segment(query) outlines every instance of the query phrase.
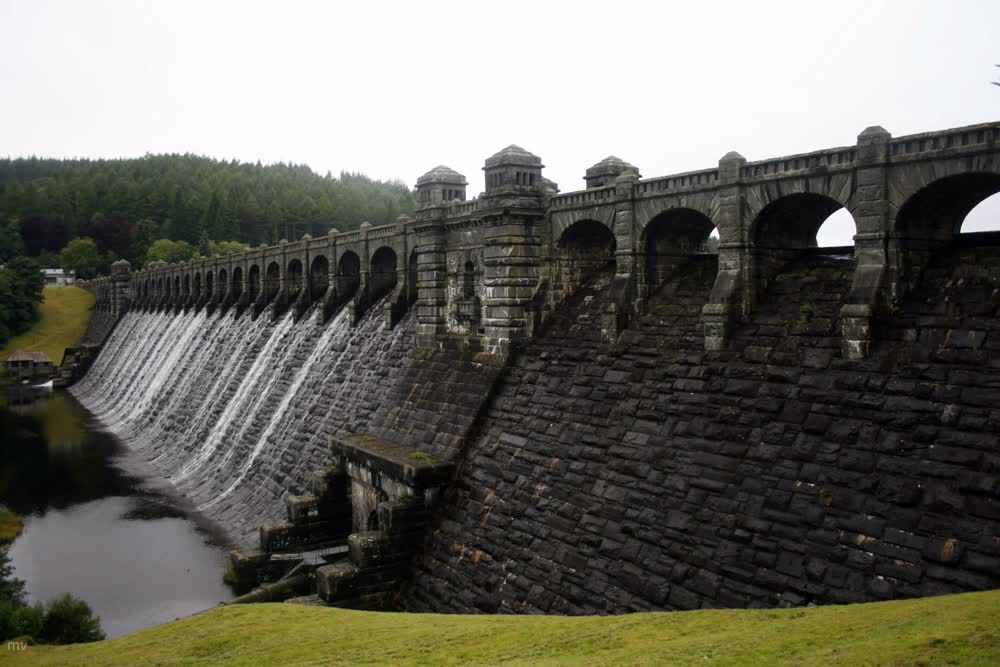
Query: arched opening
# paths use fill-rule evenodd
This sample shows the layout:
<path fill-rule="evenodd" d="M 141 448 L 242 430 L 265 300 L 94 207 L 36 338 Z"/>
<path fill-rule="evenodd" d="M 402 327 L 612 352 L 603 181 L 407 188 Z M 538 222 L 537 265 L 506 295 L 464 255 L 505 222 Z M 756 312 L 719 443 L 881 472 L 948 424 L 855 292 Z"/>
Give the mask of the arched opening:
<path fill-rule="evenodd" d="M 417 285 L 418 277 L 418 255 L 415 248 L 410 253 L 408 267 L 408 291 L 407 300 L 408 304 L 413 304 L 418 298 L 418 289 Z"/>
<path fill-rule="evenodd" d="M 583 220 L 570 225 L 560 236 L 556 245 L 556 271 L 554 287 L 563 291 L 563 298 L 570 296 L 585 282 L 599 273 L 613 274 L 615 266 L 615 256 L 616 242 L 611 230 L 603 224 L 592 220 Z"/>
<path fill-rule="evenodd" d="M 357 290 L 360 283 L 360 260 L 357 254 L 351 251 L 346 251 L 341 257 L 338 263 L 337 272 L 337 288 L 338 294 L 345 298 L 349 297 Z"/>
<path fill-rule="evenodd" d="M 474 299 L 476 295 L 476 272 L 474 262 L 468 261 L 464 264 L 462 276 L 462 297 L 467 300 Z"/>
<path fill-rule="evenodd" d="M 239 298 L 242 291 L 242 268 L 237 266 L 233 268 L 231 276 L 228 281 L 229 289 L 232 296 L 231 298 Z M 220 286 L 227 283 L 225 271 L 223 270 L 220 274 Z"/>
<path fill-rule="evenodd" d="M 297 258 L 292 260 L 287 264 L 286 282 L 286 286 L 289 294 L 294 295 L 301 291 L 304 285 L 303 263 Z"/>
<path fill-rule="evenodd" d="M 965 217 L 961 226 L 960 233 L 965 234 L 987 232 L 1000 232 L 1000 194 L 995 194 L 988 197 L 975 206 Z"/>
<path fill-rule="evenodd" d="M 958 242 L 973 245 L 995 245 L 998 241 L 993 234 L 1000 226 L 1000 174 L 982 173 L 970 173 L 940 179 L 924 187 L 906 201 L 896 213 L 895 228 L 900 237 L 904 260 L 901 278 L 903 291 L 909 291 L 918 283 L 933 254 Z"/>
<path fill-rule="evenodd" d="M 387 246 L 382 246 L 375 251 L 371 258 L 371 265 L 369 281 L 372 299 L 377 299 L 392 290 L 396 284 L 397 257 L 394 250 Z"/>
<path fill-rule="evenodd" d="M 146 279 L 143 284 L 142 291 L 142 297 L 145 301 L 149 298 L 150 290 L 150 279 Z"/>
<path fill-rule="evenodd" d="M 837 258 L 843 262 L 853 262 L 853 245 L 819 247 L 817 235 L 821 227 L 836 214 L 833 222 L 841 226 L 849 219 L 849 231 L 840 230 L 839 234 L 841 238 L 849 234 L 851 240 L 856 230 L 854 220 L 839 202 L 827 196 L 814 193 L 796 193 L 778 199 L 765 206 L 756 217 L 752 229 L 752 238 L 754 245 L 754 266 L 758 299 L 762 299 L 773 281 L 790 264 L 804 257 L 820 256 Z"/>
<path fill-rule="evenodd" d="M 211 272 L 207 272 L 205 278 L 205 294 L 210 298 L 214 296 L 214 274 Z"/>
<path fill-rule="evenodd" d="M 194 277 L 194 293 L 196 297 L 200 298 L 202 294 L 202 281 L 200 273 L 196 273 Z"/>
<path fill-rule="evenodd" d="M 190 297 L 191 293 L 191 278 L 190 274 L 185 274 L 183 280 L 183 297 L 186 301 Z"/>
<path fill-rule="evenodd" d="M 309 276 L 310 282 L 310 299 L 314 301 L 320 298 L 326 293 L 329 283 L 329 261 L 324 255 L 318 255 L 312 259 Z"/>
<path fill-rule="evenodd" d="M 280 287 L 281 270 L 278 262 L 271 262 L 266 268 L 264 280 L 264 296 L 267 301 L 272 300 L 277 294 Z"/>
<path fill-rule="evenodd" d="M 254 264 L 248 269 L 247 282 L 248 297 L 251 302 L 255 301 L 259 295 L 261 290 L 261 282 L 260 269 L 258 265 Z M 234 280 L 236 277 L 235 272 L 234 274 Z"/>
<path fill-rule="evenodd" d="M 173 291 L 173 295 L 175 299 L 180 297 L 181 293 L 181 276 L 175 276 L 174 280 Z"/>
<path fill-rule="evenodd" d="M 462 265 L 460 273 L 454 277 L 455 292 L 454 301 L 454 318 L 456 323 L 466 329 L 463 333 L 476 333 L 481 319 L 481 301 L 478 295 L 479 289 L 479 276 L 475 262 L 469 259 Z"/>
<path fill-rule="evenodd" d="M 645 282 L 647 286 L 647 293 L 651 294 L 689 264 L 696 261 L 699 266 L 704 266 L 713 279 L 717 269 L 718 235 L 712 220 L 701 212 L 686 208 L 675 208 L 662 212 L 652 219 L 643 231 L 641 245 L 645 253 Z"/>
<path fill-rule="evenodd" d="M 158 297 L 162 297 L 169 294 L 169 282 L 167 283 L 167 287 L 165 288 L 163 278 L 158 278 L 157 285 L 156 289 Z"/>

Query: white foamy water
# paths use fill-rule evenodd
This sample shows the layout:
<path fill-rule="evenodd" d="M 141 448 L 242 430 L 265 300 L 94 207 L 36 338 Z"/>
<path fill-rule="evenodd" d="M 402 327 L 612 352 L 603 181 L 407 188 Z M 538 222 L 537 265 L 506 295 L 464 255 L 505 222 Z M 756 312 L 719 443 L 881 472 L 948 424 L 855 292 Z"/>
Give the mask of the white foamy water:
<path fill-rule="evenodd" d="M 345 310 L 323 325 L 315 316 L 295 322 L 290 312 L 272 323 L 267 312 L 258 317 L 194 313 L 129 313 L 118 325 L 85 378 L 71 392 L 107 426 L 146 459 L 209 517 L 217 520 L 236 541 L 247 543 L 258 526 L 283 515 L 282 494 L 299 490 L 308 472 L 328 466 L 328 435 L 357 421 L 357 412 L 407 344 L 413 318 L 407 318 L 393 331 L 382 331 L 381 303 L 374 305 L 359 326 L 350 328 Z"/>

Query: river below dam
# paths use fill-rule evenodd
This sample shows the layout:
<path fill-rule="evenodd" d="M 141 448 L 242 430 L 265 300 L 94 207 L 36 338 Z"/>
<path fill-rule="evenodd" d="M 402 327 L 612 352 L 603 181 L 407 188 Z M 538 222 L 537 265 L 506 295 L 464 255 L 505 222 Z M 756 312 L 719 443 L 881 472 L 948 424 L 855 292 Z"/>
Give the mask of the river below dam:
<path fill-rule="evenodd" d="M 100 618 L 103 630 L 111 638 L 209 609 L 234 596 L 222 579 L 228 553 L 226 536 L 172 490 L 171 486 L 108 431 L 68 393 L 58 392 L 40 396 L 8 395 L 0 404 L 0 504 L 20 516 L 25 528 L 9 547 L 16 577 L 25 580 L 30 602 L 43 602 L 67 591 L 85 600 Z"/>

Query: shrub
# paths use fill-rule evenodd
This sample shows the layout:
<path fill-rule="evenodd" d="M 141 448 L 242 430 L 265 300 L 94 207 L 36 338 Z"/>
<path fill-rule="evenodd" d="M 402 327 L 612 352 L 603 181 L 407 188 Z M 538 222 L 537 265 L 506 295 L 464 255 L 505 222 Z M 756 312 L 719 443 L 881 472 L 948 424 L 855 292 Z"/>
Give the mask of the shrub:
<path fill-rule="evenodd" d="M 95 616 L 86 602 L 67 593 L 50 601 L 46 609 L 44 623 L 36 638 L 42 642 L 60 644 L 98 641 L 106 638 L 100 627 L 99 618 Z"/>
<path fill-rule="evenodd" d="M 6 640 L 23 637 L 34 637 L 38 636 L 43 626 L 45 615 L 42 605 L 23 606 L 9 598 L 0 598 L 0 640 Z"/>

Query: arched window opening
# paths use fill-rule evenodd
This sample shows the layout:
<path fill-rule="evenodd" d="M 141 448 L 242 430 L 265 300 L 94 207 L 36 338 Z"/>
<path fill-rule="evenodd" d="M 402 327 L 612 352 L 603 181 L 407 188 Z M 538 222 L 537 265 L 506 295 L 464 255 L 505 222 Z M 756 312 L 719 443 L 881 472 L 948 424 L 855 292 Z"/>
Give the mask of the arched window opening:
<path fill-rule="evenodd" d="M 281 270 L 278 262 L 271 262 L 267 267 L 264 280 L 264 293 L 265 299 L 269 301 L 276 296 L 280 287 Z"/>
<path fill-rule="evenodd" d="M 205 280 L 206 296 L 210 297 L 214 296 L 214 274 L 210 272 L 206 274 Z"/>
<path fill-rule="evenodd" d="M 372 298 L 377 299 L 392 290 L 396 286 L 397 257 L 395 252 L 387 246 L 382 246 L 376 250 L 371 259 L 370 285 Z"/>
<path fill-rule="evenodd" d="M 298 259 L 293 259 L 288 263 L 286 285 L 289 294 L 296 294 L 304 287 L 303 263 Z"/>
<path fill-rule="evenodd" d="M 475 265 L 471 261 L 467 261 L 463 267 L 462 282 L 462 295 L 464 299 L 474 299 L 476 295 Z"/>
<path fill-rule="evenodd" d="M 696 261 L 713 280 L 717 266 L 718 244 L 718 233 L 710 218 L 701 212 L 685 208 L 677 208 L 660 213 L 646 226 L 642 243 L 645 253 L 645 273 L 646 295 L 650 294 L 676 276 L 681 269 Z"/>
<path fill-rule="evenodd" d="M 575 223 L 566 229 L 559 238 L 557 245 L 557 263 L 556 288 L 563 290 L 563 297 L 571 295 L 584 283 L 597 274 L 614 271 L 615 261 L 614 255 L 616 246 L 615 238 L 608 227 L 598 222 L 590 220 L 583 220 Z"/>
<path fill-rule="evenodd" d="M 951 246 L 956 242 L 975 245 L 995 245 L 997 241 L 991 231 L 997 230 L 1000 219 L 1000 174 L 982 173 L 969 173 L 939 179 L 921 189 L 904 202 L 896 214 L 895 229 L 900 238 L 904 266 L 900 276 L 900 292 L 904 293 L 914 288 L 919 282 L 924 270 L 934 254 Z"/>
<path fill-rule="evenodd" d="M 329 283 L 329 262 L 326 257 L 322 255 L 318 255 L 313 259 L 310 270 L 310 298 L 314 301 L 320 298 L 326 293 Z"/>
<path fill-rule="evenodd" d="M 414 303 L 418 297 L 418 289 L 417 285 L 418 275 L 418 255 L 415 249 L 410 252 L 408 268 L 408 304 Z"/>
<path fill-rule="evenodd" d="M 758 299 L 763 299 L 774 281 L 793 264 L 802 262 L 825 266 L 833 261 L 850 262 L 851 266 L 845 271 L 833 272 L 839 276 L 837 285 L 829 287 L 846 293 L 853 270 L 853 237 L 856 232 L 856 225 L 850 213 L 837 201 L 827 196 L 814 193 L 797 193 L 779 198 L 763 208 L 754 221 L 752 231 L 755 252 L 754 265 Z M 830 230 L 824 234 L 824 243 L 848 240 L 846 245 L 820 247 L 816 235 L 825 224 L 829 224 Z M 809 271 L 794 270 L 805 275 Z M 848 285 L 840 285 L 844 278 Z M 816 260 L 808 259 L 819 256 Z"/>
<path fill-rule="evenodd" d="M 337 274 L 337 291 L 340 296 L 347 298 L 357 290 L 360 284 L 360 260 L 357 254 L 351 251 L 346 251 L 341 257 L 338 263 Z"/>
<path fill-rule="evenodd" d="M 972 208 L 962 221 L 960 229 L 961 234 L 988 232 L 1000 232 L 1000 194 L 995 194 L 986 198 Z"/>

